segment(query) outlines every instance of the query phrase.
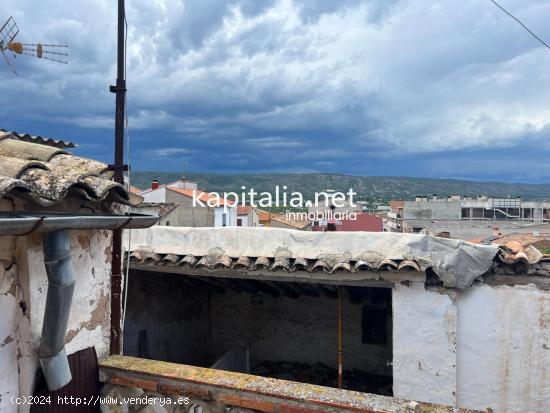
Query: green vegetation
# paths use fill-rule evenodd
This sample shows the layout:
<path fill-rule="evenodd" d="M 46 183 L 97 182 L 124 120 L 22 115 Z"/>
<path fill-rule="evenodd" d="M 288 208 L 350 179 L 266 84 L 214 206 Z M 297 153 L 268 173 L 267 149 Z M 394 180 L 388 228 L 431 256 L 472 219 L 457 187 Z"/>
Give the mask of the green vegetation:
<path fill-rule="evenodd" d="M 434 194 L 440 196 L 458 195 L 469 196 L 486 195 L 498 197 L 520 196 L 527 200 L 535 200 L 550 199 L 550 184 L 513 184 L 493 182 L 481 182 L 445 179 L 432 179 L 404 177 L 355 176 L 323 173 L 291 174 L 229 174 L 207 173 L 186 173 L 187 179 L 198 182 L 200 188 L 207 191 L 226 192 L 233 191 L 242 192 L 241 186 L 245 186 L 247 191 L 251 188 L 258 192 L 273 192 L 276 185 L 287 186 L 286 192 L 299 191 L 307 198 L 312 198 L 315 192 L 329 189 L 345 192 L 352 188 L 358 193 L 357 199 L 373 205 L 383 204 L 392 199 L 400 199 L 411 200 L 417 195 L 423 195 L 430 196 Z M 149 187 L 152 180 L 156 179 L 161 183 L 173 182 L 181 177 L 181 173 L 149 172 L 133 172 L 132 177 L 132 185 L 144 189 Z"/>
<path fill-rule="evenodd" d="M 537 246 L 536 248 L 544 255 L 550 255 L 550 247 L 548 246 Z"/>

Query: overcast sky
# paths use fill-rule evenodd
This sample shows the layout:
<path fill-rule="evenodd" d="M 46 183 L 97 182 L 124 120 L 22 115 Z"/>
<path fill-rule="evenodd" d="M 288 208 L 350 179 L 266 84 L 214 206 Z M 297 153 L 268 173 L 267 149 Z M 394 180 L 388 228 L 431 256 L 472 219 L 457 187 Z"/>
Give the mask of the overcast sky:
<path fill-rule="evenodd" d="M 335 172 L 359 175 L 400 175 L 550 183 L 550 52 L 488 0 L 363 0 L 280 0 L 127 0 L 128 35 L 128 101 L 131 162 L 134 170 L 238 172 Z M 21 56 L 13 59 L 20 75 L 16 77 L 0 65 L 1 128 L 76 141 L 79 154 L 112 162 L 114 99 L 107 86 L 115 82 L 116 40 L 116 2 L 112 0 L 2 0 L 0 17 L 15 16 L 20 28 L 19 41 L 67 43 L 70 47 L 69 66 Z M 550 3 L 546 0 L 499 0 L 543 38 L 550 42 Z"/>

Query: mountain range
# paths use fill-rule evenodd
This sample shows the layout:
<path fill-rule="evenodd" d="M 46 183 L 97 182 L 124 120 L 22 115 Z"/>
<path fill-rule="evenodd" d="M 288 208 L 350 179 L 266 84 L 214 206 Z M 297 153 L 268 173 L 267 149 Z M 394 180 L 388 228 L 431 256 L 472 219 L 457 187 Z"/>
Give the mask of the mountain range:
<path fill-rule="evenodd" d="M 185 173 L 186 179 L 197 182 L 199 188 L 206 191 L 225 192 L 235 191 L 239 193 L 243 191 L 242 186 L 247 192 L 251 187 L 257 192 L 267 192 L 274 193 L 276 184 L 290 194 L 293 190 L 301 192 L 306 199 L 312 199 L 315 192 L 330 190 L 346 192 L 351 188 L 358 194 L 356 199 L 367 201 L 374 204 L 383 204 L 392 199 L 412 200 L 418 195 L 430 196 L 435 195 L 442 197 L 453 195 L 473 196 L 484 195 L 496 197 L 521 197 L 526 200 L 537 200 L 550 199 L 550 184 L 533 184 L 471 181 L 450 179 L 441 179 L 406 177 L 378 176 L 354 176 L 341 174 L 323 173 L 309 173 L 287 174 L 280 173 L 236 174 L 204 173 Z M 148 189 L 154 179 L 164 184 L 178 180 L 182 177 L 182 173 L 156 172 L 132 172 L 131 180 L 132 185 L 142 189 Z"/>

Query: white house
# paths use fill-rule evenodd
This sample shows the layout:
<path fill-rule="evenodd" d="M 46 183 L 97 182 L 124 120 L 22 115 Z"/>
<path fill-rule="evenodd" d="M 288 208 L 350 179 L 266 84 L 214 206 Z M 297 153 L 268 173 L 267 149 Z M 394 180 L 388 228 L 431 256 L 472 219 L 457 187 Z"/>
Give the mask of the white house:
<path fill-rule="evenodd" d="M 238 205 L 237 208 L 237 226 L 248 227 L 255 227 L 259 226 L 259 221 L 258 214 L 255 208 L 251 206 L 247 205 Z"/>
<path fill-rule="evenodd" d="M 146 203 L 151 204 L 155 203 L 160 204 L 167 203 L 180 205 L 171 214 L 169 221 L 170 226 L 205 227 L 214 227 L 237 226 L 237 209 L 233 202 L 210 194 L 197 188 L 197 184 L 183 179 L 166 185 L 160 185 L 157 181 L 153 181 L 151 188 L 138 194 L 143 197 Z"/>

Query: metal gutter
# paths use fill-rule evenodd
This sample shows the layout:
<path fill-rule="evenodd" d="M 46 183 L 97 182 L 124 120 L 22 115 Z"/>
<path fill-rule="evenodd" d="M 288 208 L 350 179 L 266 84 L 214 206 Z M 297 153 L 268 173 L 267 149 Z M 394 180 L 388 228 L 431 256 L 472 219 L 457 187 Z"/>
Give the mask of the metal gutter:
<path fill-rule="evenodd" d="M 70 214 L 46 212 L 26 213 L 11 212 L 9 213 L 0 213 L 0 236 L 10 235 L 11 236 L 21 236 L 36 232 L 42 233 L 61 229 L 70 230 L 106 230 L 147 228 L 152 226 L 157 223 L 159 217 L 150 215 L 134 214 L 117 215 L 113 214 Z"/>

